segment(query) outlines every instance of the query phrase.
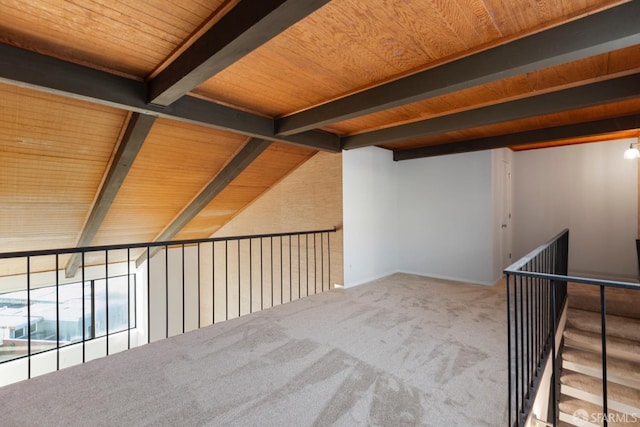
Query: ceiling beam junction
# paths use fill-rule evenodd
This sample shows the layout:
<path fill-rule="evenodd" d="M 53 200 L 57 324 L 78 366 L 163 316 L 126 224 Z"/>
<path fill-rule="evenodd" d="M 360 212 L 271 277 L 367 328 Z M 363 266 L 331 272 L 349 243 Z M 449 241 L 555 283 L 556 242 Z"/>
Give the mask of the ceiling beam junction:
<path fill-rule="evenodd" d="M 279 135 L 292 135 L 356 117 L 447 94 L 514 76 L 632 46 L 640 43 L 640 26 L 637 19 L 640 14 L 640 2 L 630 2 L 511 42 L 476 54 L 338 99 L 277 120 L 277 131 Z"/>
<path fill-rule="evenodd" d="M 216 74 L 270 40 L 294 24 L 326 4 L 330 0 L 262 0 L 257 2 L 242 1 L 221 18 L 216 24 L 199 38 L 157 76 L 149 82 L 150 103 L 165 106 L 171 104 Z"/>
<path fill-rule="evenodd" d="M 271 145 L 271 141 L 251 139 L 245 145 L 181 213 L 158 235 L 154 241 L 169 241 L 177 234 L 195 217 L 219 194 L 257 158 Z M 137 260 L 135 265 L 139 266 L 149 257 L 153 256 L 161 247 L 151 248 L 148 255 L 146 250 Z"/>
<path fill-rule="evenodd" d="M 148 104 L 147 87 L 144 82 L 123 77 L 8 45 L 0 43 L 0 82 L 108 106 L 137 113 L 180 121 L 240 134 L 251 137 L 273 141 L 281 141 L 324 151 L 339 152 L 341 148 L 339 136 L 327 132 L 313 131 L 301 133 L 290 137 L 275 136 L 275 120 L 186 95 L 167 107 Z"/>
<path fill-rule="evenodd" d="M 640 129 L 640 115 L 630 115 L 593 121 L 526 131 L 489 137 L 467 140 L 444 144 L 401 150 L 393 150 L 393 160 L 398 161 L 446 155 L 511 147 L 554 141 L 569 140 L 569 139 L 608 134 L 608 133 Z"/>
<path fill-rule="evenodd" d="M 79 238 L 76 246 L 85 247 L 90 245 L 104 220 L 122 185 L 131 167 L 150 131 L 156 117 L 133 113 L 128 123 L 122 139 L 91 211 Z M 81 253 L 75 253 L 68 262 L 65 271 L 66 278 L 74 277 L 81 262 Z"/>
<path fill-rule="evenodd" d="M 400 141 L 467 129 L 544 115 L 560 113 L 566 111 L 627 100 L 640 96 L 640 73 L 628 76 L 621 77 L 553 92 L 465 111 L 355 135 L 342 138 L 344 149 L 351 149 L 374 145 L 387 144 Z"/>

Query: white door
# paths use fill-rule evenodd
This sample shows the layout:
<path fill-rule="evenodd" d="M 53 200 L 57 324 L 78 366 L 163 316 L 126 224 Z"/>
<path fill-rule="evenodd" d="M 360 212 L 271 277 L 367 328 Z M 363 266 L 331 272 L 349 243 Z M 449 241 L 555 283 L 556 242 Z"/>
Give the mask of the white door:
<path fill-rule="evenodd" d="M 513 262 L 512 257 L 512 219 L 511 196 L 512 183 L 511 182 L 511 168 L 509 162 L 502 160 L 502 188 L 501 203 L 502 207 L 501 212 L 501 227 L 500 231 L 502 268 L 509 266 Z"/>

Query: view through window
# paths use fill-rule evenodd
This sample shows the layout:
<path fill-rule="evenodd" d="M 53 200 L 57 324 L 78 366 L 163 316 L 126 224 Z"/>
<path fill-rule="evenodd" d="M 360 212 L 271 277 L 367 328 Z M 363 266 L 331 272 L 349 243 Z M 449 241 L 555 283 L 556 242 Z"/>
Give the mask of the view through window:
<path fill-rule="evenodd" d="M 33 289 L 27 294 L 26 290 L 0 294 L 0 363 L 26 356 L 31 340 L 31 354 L 37 353 L 80 342 L 127 330 L 135 327 L 135 294 L 135 275 L 110 277 L 108 280 L 102 279 L 59 285 L 57 289 L 55 285 Z"/>

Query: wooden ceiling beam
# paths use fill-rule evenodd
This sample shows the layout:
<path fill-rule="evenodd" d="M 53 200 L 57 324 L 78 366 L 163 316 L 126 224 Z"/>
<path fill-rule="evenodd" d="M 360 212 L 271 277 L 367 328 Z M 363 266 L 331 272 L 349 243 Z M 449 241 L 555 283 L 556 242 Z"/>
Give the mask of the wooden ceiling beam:
<path fill-rule="evenodd" d="M 374 145 L 386 144 L 411 139 L 460 130 L 561 112 L 615 102 L 622 101 L 640 96 L 640 74 L 627 76 L 521 99 L 438 117 L 342 138 L 344 149 L 351 149 Z"/>
<path fill-rule="evenodd" d="M 82 100 L 143 114 L 190 123 L 272 141 L 281 141 L 325 151 L 340 152 L 340 140 L 337 135 L 318 131 L 307 132 L 288 137 L 275 136 L 275 120 L 189 96 L 185 96 L 168 107 L 164 107 L 148 104 L 147 87 L 145 83 L 54 58 L 8 45 L 0 43 L 0 82 Z"/>
<path fill-rule="evenodd" d="M 156 119 L 152 116 L 134 113 L 130 119 L 106 177 L 101 187 L 90 214 L 84 226 L 77 243 L 78 247 L 89 246 L 98 231 L 119 191 L 131 167 L 150 131 Z M 79 253 L 75 253 L 68 262 L 65 271 L 66 277 L 74 277 L 81 262 L 81 257 Z"/>
<path fill-rule="evenodd" d="M 216 74 L 270 40 L 289 27 L 326 4 L 330 0 L 263 0 L 256 2 L 244 0 L 231 10 L 156 77 L 149 82 L 150 103 L 165 106 L 171 104 Z"/>
<path fill-rule="evenodd" d="M 398 161 L 445 155 L 510 147 L 553 141 L 599 135 L 622 131 L 640 129 L 640 115 L 628 115 L 600 120 L 554 127 L 538 129 L 510 134 L 501 135 L 417 148 L 413 149 L 394 150 L 393 155 L 394 160 Z"/>
<path fill-rule="evenodd" d="M 611 9 L 576 20 L 455 61 L 402 78 L 277 120 L 277 131 L 279 135 L 290 135 L 360 116 L 435 97 L 560 64 L 578 60 L 640 43 L 640 26 L 637 18 L 640 14 L 640 2 L 630 2 Z"/>
<path fill-rule="evenodd" d="M 251 139 L 245 145 L 214 178 L 182 212 L 158 235 L 154 241 L 169 241 L 178 233 L 195 217 L 221 192 L 256 159 L 271 145 L 271 141 Z M 141 265 L 147 258 L 146 250 L 136 261 L 137 266 Z M 149 256 L 152 256 L 161 248 L 157 247 L 149 251 Z"/>

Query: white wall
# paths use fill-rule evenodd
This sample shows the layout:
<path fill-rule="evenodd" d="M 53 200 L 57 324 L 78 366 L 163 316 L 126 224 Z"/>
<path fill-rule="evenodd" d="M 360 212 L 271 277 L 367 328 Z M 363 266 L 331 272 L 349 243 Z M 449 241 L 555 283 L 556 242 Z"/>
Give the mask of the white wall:
<path fill-rule="evenodd" d="M 398 271 L 482 284 L 493 284 L 500 278 L 502 266 L 497 265 L 495 244 L 499 219 L 495 219 L 496 199 L 494 192 L 495 169 L 494 162 L 501 157 L 492 152 L 480 152 L 398 162 L 393 162 L 391 151 L 377 148 L 368 148 L 343 152 L 343 175 L 345 286 L 352 286 L 376 279 Z"/>
<path fill-rule="evenodd" d="M 405 272 L 476 283 L 493 284 L 499 278 L 494 271 L 494 233 L 493 156 L 491 151 L 478 152 L 420 159 L 398 162 L 398 217 L 399 231 L 398 270 Z"/>
<path fill-rule="evenodd" d="M 393 163 L 391 152 L 375 148 L 362 149 L 345 152 L 343 158 L 345 246 L 345 285 L 358 284 L 399 271 L 490 285 L 498 280 L 505 265 L 501 252 L 503 161 L 510 163 L 512 172 L 512 219 L 511 228 L 512 261 L 518 259 L 566 228 L 570 229 L 570 272 L 574 274 L 624 280 L 636 280 L 638 272 L 635 244 L 637 221 L 637 162 L 622 160 L 622 154 L 632 140 L 622 140 L 510 153 L 506 149 L 397 162 Z"/>
<path fill-rule="evenodd" d="M 570 228 L 570 248 L 569 271 L 575 274 L 615 279 L 636 280 L 638 271 L 635 244 L 637 232 L 637 162 L 622 159 L 623 152 L 633 140 L 620 140 L 607 142 L 586 144 L 518 152 L 514 154 L 514 254 L 517 259 L 551 238 L 565 228 Z"/>
<path fill-rule="evenodd" d="M 343 152 L 343 208 L 344 230 L 344 281 L 345 287 L 361 284 L 387 275 L 397 271 L 396 249 L 397 245 L 397 164 L 393 162 L 391 151 L 371 147 Z"/>

